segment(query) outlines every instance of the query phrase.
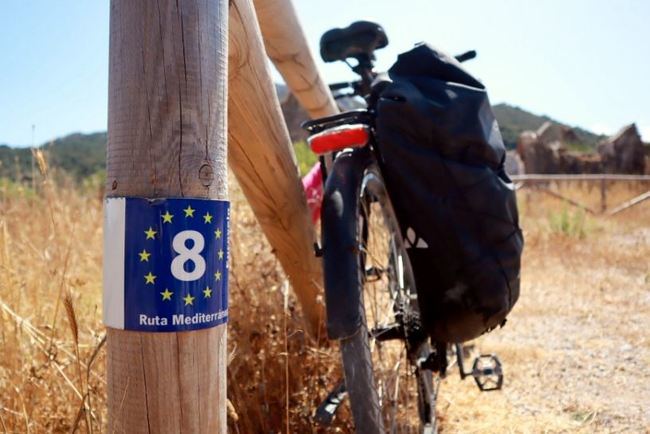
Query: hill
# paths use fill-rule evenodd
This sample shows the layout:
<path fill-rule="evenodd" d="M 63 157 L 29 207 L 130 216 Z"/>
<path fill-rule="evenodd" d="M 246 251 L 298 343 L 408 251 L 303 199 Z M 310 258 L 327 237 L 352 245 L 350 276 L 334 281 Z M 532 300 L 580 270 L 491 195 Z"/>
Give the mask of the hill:
<path fill-rule="evenodd" d="M 43 148 L 48 154 L 50 163 L 54 166 L 63 169 L 77 178 L 83 178 L 105 168 L 107 136 L 106 132 L 97 132 L 99 133 L 85 134 L 75 133 L 54 141 Z"/>
<path fill-rule="evenodd" d="M 571 147 L 581 151 L 595 150 L 596 144 L 605 137 L 579 127 L 572 127 L 561 122 L 555 120 L 545 115 L 536 115 L 518 107 L 503 103 L 492 106 L 501 130 L 504 142 L 508 148 L 513 149 L 516 145 L 517 138 L 523 131 L 530 130 L 536 130 L 547 121 L 572 128 L 579 139 L 579 143 L 571 144 Z"/>
<path fill-rule="evenodd" d="M 107 137 L 105 131 L 90 134 L 74 133 L 40 146 L 46 153 L 51 166 L 62 169 L 77 179 L 82 179 L 104 169 Z M 498 104 L 493 107 L 495 115 L 499 123 L 505 143 L 508 148 L 515 148 L 518 135 L 525 130 L 536 130 L 545 122 L 549 121 L 567 126 L 547 116 L 537 115 L 515 106 L 504 104 Z M 0 178 L 23 179 L 31 179 L 31 153 L 29 148 L 16 148 L 5 145 L 0 145 Z M 300 129 L 300 123 L 306 119 L 306 114 L 293 99 L 285 95 L 282 99 L 282 106 L 293 141 L 299 142 L 304 139 L 304 131 Z M 596 143 L 604 137 L 580 128 L 572 127 L 579 139 L 578 143 L 568 144 L 571 149 L 583 151 L 594 151 Z M 307 157 L 310 151 L 303 145 L 297 151 L 303 158 Z"/>
<path fill-rule="evenodd" d="M 77 179 L 82 179 L 104 169 L 107 138 L 106 132 L 99 132 L 90 134 L 74 133 L 39 146 L 46 154 L 50 165 L 63 170 Z M 0 178 L 31 179 L 31 148 L 16 148 L 5 145 L 0 145 Z"/>

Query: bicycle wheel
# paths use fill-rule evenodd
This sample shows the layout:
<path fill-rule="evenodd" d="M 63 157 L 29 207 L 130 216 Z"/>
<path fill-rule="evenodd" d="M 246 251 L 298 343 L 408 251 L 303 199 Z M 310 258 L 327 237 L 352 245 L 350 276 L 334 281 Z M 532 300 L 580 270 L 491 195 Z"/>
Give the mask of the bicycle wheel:
<path fill-rule="evenodd" d="M 397 221 L 379 170 L 373 159 L 369 159 L 364 168 L 360 186 L 357 186 L 356 237 L 358 247 L 356 257 L 362 323 L 358 332 L 352 336 L 339 340 L 345 379 L 355 426 L 357 433 L 404 432 L 435 433 L 435 401 L 437 386 L 431 372 L 417 368 L 417 360 L 426 359 L 431 352 L 424 333 L 420 329 L 414 280 Z"/>

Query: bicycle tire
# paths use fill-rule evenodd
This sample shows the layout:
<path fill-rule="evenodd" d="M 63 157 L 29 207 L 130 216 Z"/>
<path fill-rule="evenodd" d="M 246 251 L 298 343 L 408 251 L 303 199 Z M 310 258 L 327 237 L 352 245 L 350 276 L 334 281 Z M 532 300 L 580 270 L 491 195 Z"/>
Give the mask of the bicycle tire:
<path fill-rule="evenodd" d="M 357 332 L 340 340 L 340 349 L 345 381 L 356 433 L 413 432 L 436 433 L 435 412 L 436 389 L 431 371 L 417 369 L 415 358 L 425 358 L 432 352 L 425 340 L 416 351 L 409 351 L 411 358 L 403 357 L 408 349 L 406 340 L 402 340 L 379 343 L 368 324 L 372 320 L 378 325 L 378 313 L 394 319 L 398 312 L 395 308 L 396 304 L 406 303 L 399 312 L 404 317 L 404 309 L 414 316 L 418 313 L 414 279 L 397 221 L 378 166 L 374 158 L 365 158 L 357 169 L 363 174 L 358 185 L 348 185 L 346 194 L 354 194 L 357 200 L 355 217 L 357 224 L 346 226 L 356 230 L 354 237 L 358 242 L 355 268 L 360 296 L 358 301 L 361 323 Z M 414 411 L 417 419 L 413 421 L 413 431 L 409 427 L 411 422 L 406 415 L 405 423 L 396 429 L 396 420 L 402 415 L 404 403 L 397 399 L 391 400 L 392 406 L 387 408 L 388 396 L 385 389 L 389 381 L 377 378 L 381 372 L 376 353 L 378 347 L 382 347 L 392 345 L 388 358 L 399 361 L 395 384 L 395 396 L 401 399 L 399 364 L 403 362 L 406 369 L 406 380 L 413 377 L 415 386 L 406 385 L 406 396 L 414 397 L 416 403 Z M 370 240 L 379 214 L 388 234 L 387 261 L 381 268 L 383 276 L 379 291 L 375 286 L 374 299 L 378 295 L 392 304 L 391 311 L 385 309 L 370 311 L 373 307 L 363 298 L 369 298 L 367 265 L 369 257 L 374 261 L 370 252 Z M 331 247 L 325 251 L 324 260 L 340 253 Z M 401 345 L 405 347 L 395 357 L 395 347 Z M 387 420 L 387 411 L 392 412 L 392 418 Z M 397 296 L 398 290 L 402 292 L 399 301 Z M 336 164 L 331 175 L 335 176 Z"/>

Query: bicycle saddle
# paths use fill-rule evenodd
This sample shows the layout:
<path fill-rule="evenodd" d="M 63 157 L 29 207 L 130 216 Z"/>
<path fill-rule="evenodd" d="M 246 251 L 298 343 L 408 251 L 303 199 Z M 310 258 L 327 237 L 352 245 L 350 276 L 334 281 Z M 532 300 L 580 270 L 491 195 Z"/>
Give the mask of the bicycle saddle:
<path fill-rule="evenodd" d="M 320 51 L 322 59 L 326 62 L 330 62 L 342 60 L 349 58 L 363 58 L 374 59 L 373 51 L 385 47 L 388 43 L 387 37 L 382 27 L 378 24 L 367 21 L 357 21 L 345 28 L 338 28 L 332 29 L 324 33 L 320 41 Z"/>

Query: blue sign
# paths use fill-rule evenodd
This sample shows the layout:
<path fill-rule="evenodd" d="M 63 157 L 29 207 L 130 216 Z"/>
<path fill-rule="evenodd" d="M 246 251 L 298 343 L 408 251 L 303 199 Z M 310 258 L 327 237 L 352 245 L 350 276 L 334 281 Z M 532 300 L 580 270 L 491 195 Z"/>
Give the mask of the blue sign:
<path fill-rule="evenodd" d="M 131 330 L 158 332 L 196 330 L 215 326 L 226 322 L 228 313 L 228 247 L 229 203 L 225 201 L 186 199 L 109 198 L 106 202 L 105 216 L 104 281 L 104 322 L 109 327 Z"/>

